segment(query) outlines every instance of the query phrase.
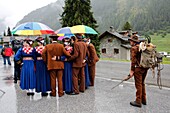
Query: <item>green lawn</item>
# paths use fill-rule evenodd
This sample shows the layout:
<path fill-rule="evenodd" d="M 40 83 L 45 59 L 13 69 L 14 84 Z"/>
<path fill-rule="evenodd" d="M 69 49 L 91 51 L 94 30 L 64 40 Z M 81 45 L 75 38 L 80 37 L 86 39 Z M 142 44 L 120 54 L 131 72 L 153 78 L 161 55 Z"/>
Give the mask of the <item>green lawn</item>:
<path fill-rule="evenodd" d="M 163 39 L 159 34 L 158 37 L 155 33 L 155 35 L 151 35 L 151 40 L 153 41 L 151 41 L 155 46 L 156 44 L 157 51 L 160 52 L 161 51 L 170 52 L 170 34 L 167 34 Z"/>

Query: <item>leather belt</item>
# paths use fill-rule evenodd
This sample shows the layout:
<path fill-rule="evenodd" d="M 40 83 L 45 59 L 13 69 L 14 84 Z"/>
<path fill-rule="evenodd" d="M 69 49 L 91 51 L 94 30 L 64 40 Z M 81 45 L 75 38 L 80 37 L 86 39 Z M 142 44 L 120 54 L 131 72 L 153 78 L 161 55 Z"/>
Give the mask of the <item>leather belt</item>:
<path fill-rule="evenodd" d="M 37 57 L 37 60 L 42 60 L 44 58 L 40 57 Z"/>
<path fill-rule="evenodd" d="M 23 60 L 33 60 L 33 58 L 31 57 L 23 57 Z"/>

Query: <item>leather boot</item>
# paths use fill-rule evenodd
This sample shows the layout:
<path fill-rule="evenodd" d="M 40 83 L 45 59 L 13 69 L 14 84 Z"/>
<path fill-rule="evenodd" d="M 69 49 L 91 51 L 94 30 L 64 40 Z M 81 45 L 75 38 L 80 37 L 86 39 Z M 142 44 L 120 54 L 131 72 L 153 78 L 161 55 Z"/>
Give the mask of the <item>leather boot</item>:
<path fill-rule="evenodd" d="M 130 101 L 130 105 L 137 107 L 142 107 L 141 103 L 138 103 L 135 101 L 131 102 Z"/>

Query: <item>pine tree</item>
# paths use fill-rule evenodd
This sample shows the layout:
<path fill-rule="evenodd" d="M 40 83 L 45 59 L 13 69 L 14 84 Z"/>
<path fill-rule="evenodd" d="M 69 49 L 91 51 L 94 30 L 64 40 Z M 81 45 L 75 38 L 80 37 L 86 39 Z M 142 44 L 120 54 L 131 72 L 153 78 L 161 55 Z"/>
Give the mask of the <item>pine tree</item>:
<path fill-rule="evenodd" d="M 46 34 L 44 41 L 45 41 L 45 45 L 49 44 L 49 40 Z"/>
<path fill-rule="evenodd" d="M 76 25 L 85 25 L 91 27 L 96 30 L 97 26 L 97 22 L 94 18 L 93 16 L 93 12 L 91 11 L 90 0 L 65 0 L 65 7 L 63 7 L 64 11 L 61 16 L 61 21 L 62 27 L 70 26 L 69 27 Z M 100 45 L 99 39 L 97 35 L 87 35 L 87 37 L 91 37 L 92 42 L 94 45 L 96 49 L 98 55 L 100 55 L 99 45 Z"/>
<path fill-rule="evenodd" d="M 8 27 L 7 34 L 7 36 L 12 36 L 12 34 L 10 28 L 11 27 Z"/>
<path fill-rule="evenodd" d="M 124 26 L 123 25 L 123 30 L 127 30 L 132 29 L 132 27 L 129 22 L 126 22 Z"/>
<path fill-rule="evenodd" d="M 6 36 L 6 31 L 4 31 L 3 36 Z"/>

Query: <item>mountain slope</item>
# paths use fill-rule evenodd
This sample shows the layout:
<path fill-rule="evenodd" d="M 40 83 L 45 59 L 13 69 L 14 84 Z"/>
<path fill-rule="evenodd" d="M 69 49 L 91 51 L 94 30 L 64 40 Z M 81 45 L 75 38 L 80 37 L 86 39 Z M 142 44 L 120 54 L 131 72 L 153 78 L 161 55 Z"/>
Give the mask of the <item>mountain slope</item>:
<path fill-rule="evenodd" d="M 18 25 L 25 22 L 39 22 L 43 23 L 47 25 L 53 29 L 55 30 L 56 29 L 61 27 L 60 23 L 59 22 L 60 14 L 62 13 L 63 9 L 62 10 L 62 5 L 64 5 L 64 2 L 61 0 L 62 1 L 58 1 L 54 3 L 52 3 L 48 5 L 41 8 L 35 10 L 29 13 L 28 15 L 24 16 L 25 17 L 16 24 Z"/>
<path fill-rule="evenodd" d="M 170 9 L 169 4 L 170 6 L 170 0 L 118 0 L 106 0 L 108 1 L 102 0 L 91 0 L 92 11 L 94 12 L 94 16 L 98 23 L 99 27 L 98 26 L 98 31 L 102 33 L 103 32 L 107 30 L 111 26 L 115 26 L 113 27 L 117 30 L 121 30 L 123 26 L 126 22 L 127 20 L 132 25 L 134 30 L 140 31 L 157 30 L 164 29 L 165 31 L 167 27 L 170 26 Z M 63 8 L 62 10 L 62 6 L 64 6 L 64 2 L 63 0 L 59 0 L 55 3 L 53 3 L 42 8 L 36 10 L 30 13 L 23 18 L 18 24 L 21 23 L 29 21 L 36 21 L 44 23 L 51 27 L 52 29 L 57 30 L 61 26 L 59 22 L 60 17 L 59 14 L 62 14 Z"/>

